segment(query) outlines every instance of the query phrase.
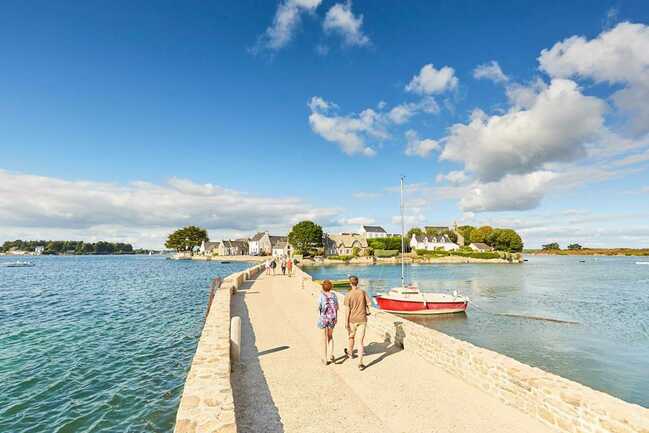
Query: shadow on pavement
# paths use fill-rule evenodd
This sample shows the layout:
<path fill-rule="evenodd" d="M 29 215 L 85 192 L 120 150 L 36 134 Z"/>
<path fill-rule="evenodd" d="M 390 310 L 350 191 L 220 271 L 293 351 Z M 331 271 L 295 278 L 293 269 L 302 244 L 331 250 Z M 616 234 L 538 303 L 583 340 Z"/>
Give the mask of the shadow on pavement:
<path fill-rule="evenodd" d="M 231 315 L 241 317 L 241 361 L 232 374 L 231 378 L 235 408 L 235 414 L 239 433 L 255 433 L 259 432 L 274 433 L 284 433 L 284 427 L 275 404 L 259 361 L 260 356 L 277 351 L 288 349 L 287 345 L 259 352 L 256 343 L 255 334 L 250 319 L 248 309 L 245 302 L 246 291 L 251 288 L 252 280 L 244 284 L 232 298 Z"/>

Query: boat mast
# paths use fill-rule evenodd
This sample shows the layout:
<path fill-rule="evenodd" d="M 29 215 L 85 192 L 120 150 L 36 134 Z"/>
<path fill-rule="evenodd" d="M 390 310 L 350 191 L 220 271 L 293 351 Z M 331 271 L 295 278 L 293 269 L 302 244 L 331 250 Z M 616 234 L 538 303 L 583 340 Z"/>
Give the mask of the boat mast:
<path fill-rule="evenodd" d="M 405 245 L 404 240 L 405 233 L 404 212 L 404 203 L 403 199 L 404 193 L 404 176 L 401 176 L 400 183 L 400 205 L 401 227 L 401 287 L 405 287 L 404 264 Z"/>

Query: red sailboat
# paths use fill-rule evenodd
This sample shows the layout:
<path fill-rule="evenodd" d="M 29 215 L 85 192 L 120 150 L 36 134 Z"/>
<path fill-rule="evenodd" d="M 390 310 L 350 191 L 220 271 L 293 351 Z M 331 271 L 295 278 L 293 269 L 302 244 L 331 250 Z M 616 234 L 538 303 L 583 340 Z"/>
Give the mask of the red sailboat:
<path fill-rule="evenodd" d="M 429 293 L 421 292 L 418 287 L 411 285 L 406 287 L 404 273 L 404 255 L 405 251 L 404 238 L 403 176 L 401 179 L 401 227 L 402 231 L 401 244 L 401 287 L 392 288 L 387 293 L 379 294 L 374 297 L 380 309 L 386 311 L 399 314 L 422 315 L 427 315 L 457 313 L 465 312 L 468 306 L 469 301 L 468 297 L 458 295 L 456 291 L 452 294 L 440 293 Z"/>

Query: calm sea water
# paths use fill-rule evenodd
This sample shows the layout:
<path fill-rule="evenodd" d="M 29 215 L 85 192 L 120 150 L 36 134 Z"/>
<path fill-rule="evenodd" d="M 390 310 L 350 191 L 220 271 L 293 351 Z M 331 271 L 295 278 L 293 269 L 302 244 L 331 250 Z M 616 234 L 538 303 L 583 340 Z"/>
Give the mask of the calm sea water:
<path fill-rule="evenodd" d="M 37 257 L 28 259 L 37 265 L 31 268 L 0 268 L 0 432 L 22 433 L 31 432 L 171 432 L 185 379 L 202 328 L 210 280 L 217 275 L 224 276 L 247 267 L 244 263 L 221 264 L 214 262 L 173 261 L 158 257 L 91 256 L 87 257 Z M 16 260 L 8 257 L 0 257 L 0 263 Z"/>
<path fill-rule="evenodd" d="M 413 319 L 425 325 L 480 346 L 508 355 L 522 362 L 538 367 L 649 408 L 649 265 L 637 265 L 636 261 L 647 261 L 647 258 L 621 257 L 556 257 L 528 257 L 529 261 L 519 265 L 487 265 L 483 264 L 407 266 L 408 280 L 418 285 L 422 290 L 451 292 L 456 290 L 469 296 L 473 302 L 467 314 Z M 343 278 L 350 274 L 357 274 L 371 293 L 399 285 L 401 267 L 388 265 L 366 266 L 341 265 L 305 269 L 316 278 Z M 501 316 L 494 313 L 551 318 L 579 322 L 570 324 L 518 317 Z"/>

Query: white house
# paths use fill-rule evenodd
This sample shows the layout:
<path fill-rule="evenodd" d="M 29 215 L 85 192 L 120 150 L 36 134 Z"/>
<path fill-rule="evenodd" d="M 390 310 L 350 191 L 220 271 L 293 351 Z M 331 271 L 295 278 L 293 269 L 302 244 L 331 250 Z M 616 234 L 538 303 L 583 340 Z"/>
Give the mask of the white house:
<path fill-rule="evenodd" d="M 424 235 L 417 235 L 413 234 L 409 244 L 412 251 L 417 250 L 427 249 L 427 245 L 428 241 L 427 237 Z"/>
<path fill-rule="evenodd" d="M 262 255 L 261 240 L 262 238 L 268 235 L 268 232 L 257 232 L 253 237 L 249 239 L 248 243 L 249 247 L 249 254 L 255 256 Z"/>
<path fill-rule="evenodd" d="M 412 234 L 413 235 L 410 241 L 410 247 L 414 250 L 421 249 L 434 251 L 433 250 L 455 251 L 459 249 L 458 245 L 450 240 L 450 238 L 446 235 L 429 236 Z"/>
<path fill-rule="evenodd" d="M 388 237 L 388 233 L 380 226 L 374 226 L 360 225 L 360 234 L 364 236 L 368 239 L 375 238 L 383 238 Z"/>
<path fill-rule="evenodd" d="M 34 255 L 42 255 L 44 251 L 45 246 L 36 246 L 34 250 Z"/>

